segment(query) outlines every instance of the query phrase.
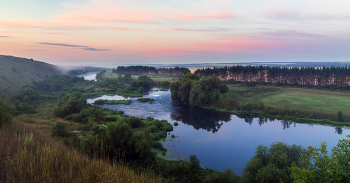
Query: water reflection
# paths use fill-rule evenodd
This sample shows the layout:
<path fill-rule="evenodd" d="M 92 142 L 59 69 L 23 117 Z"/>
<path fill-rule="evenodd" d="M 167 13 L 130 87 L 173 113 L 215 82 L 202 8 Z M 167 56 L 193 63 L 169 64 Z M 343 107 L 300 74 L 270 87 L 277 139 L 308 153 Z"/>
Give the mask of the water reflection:
<path fill-rule="evenodd" d="M 336 133 L 340 135 L 343 133 L 343 129 L 339 127 L 335 127 L 335 133 Z"/>
<path fill-rule="evenodd" d="M 178 121 L 180 121 L 186 124 L 193 126 L 196 130 L 201 129 L 207 130 L 209 133 L 210 131 L 213 133 L 217 132 L 224 123 L 225 122 L 231 121 L 231 114 L 223 112 L 221 112 L 210 110 L 206 110 L 201 108 L 188 106 L 183 106 L 183 107 L 176 111 L 171 113 L 171 119 Z"/>

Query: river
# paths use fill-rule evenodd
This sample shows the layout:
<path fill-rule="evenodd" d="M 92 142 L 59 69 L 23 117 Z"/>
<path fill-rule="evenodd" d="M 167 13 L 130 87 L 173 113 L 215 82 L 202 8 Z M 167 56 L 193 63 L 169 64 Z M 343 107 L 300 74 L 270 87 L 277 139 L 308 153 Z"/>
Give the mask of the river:
<path fill-rule="evenodd" d="M 249 159 L 254 156 L 255 148 L 260 144 L 267 146 L 274 142 L 284 142 L 290 145 L 294 144 L 301 145 L 305 147 L 312 145 L 316 147 L 320 147 L 321 142 L 327 142 L 329 152 L 334 145 L 336 145 L 339 139 L 343 139 L 349 134 L 350 130 L 346 128 L 337 128 L 328 126 L 318 125 L 303 124 L 278 120 L 263 119 L 255 118 L 248 116 L 239 116 L 227 113 L 204 109 L 190 106 L 185 104 L 172 102 L 170 91 L 149 91 L 142 97 L 148 97 L 156 99 L 152 104 L 140 102 L 136 100 L 138 98 L 125 98 L 121 96 L 105 96 L 93 99 L 88 99 L 87 102 L 91 103 L 99 99 L 118 100 L 129 99 L 133 102 L 129 105 L 100 105 L 102 107 L 120 111 L 124 111 L 126 115 L 147 118 L 149 116 L 160 120 L 164 119 L 173 124 L 178 121 L 179 126 L 174 126 L 174 129 L 167 138 L 163 145 L 171 151 L 166 154 L 167 158 L 189 159 L 190 155 L 196 155 L 203 167 L 222 171 L 229 168 L 239 175 Z M 177 138 L 172 139 L 170 135 L 175 135 Z"/>

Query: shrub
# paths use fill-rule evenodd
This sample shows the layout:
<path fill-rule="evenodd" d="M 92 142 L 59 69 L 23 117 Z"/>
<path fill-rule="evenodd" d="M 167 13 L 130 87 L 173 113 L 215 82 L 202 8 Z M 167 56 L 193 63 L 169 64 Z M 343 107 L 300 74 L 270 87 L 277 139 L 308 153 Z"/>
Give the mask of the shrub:
<path fill-rule="evenodd" d="M 10 114 L 7 110 L 7 106 L 2 102 L 4 101 L 0 101 L 0 129 L 4 124 L 8 124 L 12 122 L 12 118 Z"/>
<path fill-rule="evenodd" d="M 52 127 L 51 131 L 51 135 L 53 136 L 64 137 L 68 137 L 70 135 L 67 128 L 69 126 L 66 123 L 62 122 L 56 122 L 54 126 Z"/>
<path fill-rule="evenodd" d="M 276 111 L 272 109 L 269 111 L 269 114 L 274 115 L 276 114 Z"/>
<path fill-rule="evenodd" d="M 159 142 L 154 142 L 153 147 L 157 149 L 163 149 L 164 148 L 162 144 Z"/>
<path fill-rule="evenodd" d="M 159 128 L 163 127 L 164 126 L 161 121 L 157 120 L 155 120 L 154 125 L 158 127 Z"/>
<path fill-rule="evenodd" d="M 176 121 L 174 124 L 174 126 L 178 126 L 179 125 Z"/>
<path fill-rule="evenodd" d="M 343 121 L 343 115 L 342 111 L 338 111 L 337 120 L 339 121 Z"/>

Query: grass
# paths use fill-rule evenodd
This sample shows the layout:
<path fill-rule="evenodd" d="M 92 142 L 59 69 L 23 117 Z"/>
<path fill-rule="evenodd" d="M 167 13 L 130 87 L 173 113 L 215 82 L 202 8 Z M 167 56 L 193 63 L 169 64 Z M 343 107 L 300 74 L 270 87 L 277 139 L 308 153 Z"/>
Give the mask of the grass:
<path fill-rule="evenodd" d="M 126 104 L 128 105 L 132 103 L 132 101 L 130 100 L 103 100 L 101 99 L 96 101 L 93 103 L 101 105 L 102 104 L 110 104 L 114 105 L 119 104 Z"/>
<path fill-rule="evenodd" d="M 150 78 L 154 81 L 156 82 L 169 81 L 169 82 L 178 80 L 179 77 L 175 76 L 162 76 L 158 75 L 154 76 L 155 75 L 150 75 Z M 109 79 L 117 79 L 119 74 L 113 73 L 111 72 L 113 71 L 108 71 L 102 75 L 104 76 L 102 77 Z M 138 79 L 139 75 L 131 75 L 132 79 Z"/>
<path fill-rule="evenodd" d="M 42 62 L 35 61 L 28 59 L 16 57 L 0 55 L 0 98 L 4 96 L 8 99 L 10 99 L 12 95 L 20 91 L 21 87 L 25 84 L 29 83 L 33 81 L 40 81 L 44 79 L 49 76 L 56 74 L 61 74 L 61 72 L 53 65 Z"/>
<path fill-rule="evenodd" d="M 93 159 L 88 157 L 68 148 L 62 144 L 48 137 L 48 135 L 43 133 L 31 124 L 25 123 L 16 118 L 11 125 L 7 125 L 0 129 L 0 182 L 162 182 L 161 179 L 149 173 L 135 172 L 131 170 L 122 164 L 118 163 L 111 164 L 108 160 L 98 159 Z"/>
<path fill-rule="evenodd" d="M 350 93 L 346 91 L 335 91 L 315 89 L 302 88 L 292 87 L 281 87 L 269 85 L 265 85 L 259 84 L 254 87 L 244 86 L 240 84 L 228 84 L 229 89 L 231 94 L 237 103 L 247 103 L 245 102 L 257 103 L 261 99 L 267 107 L 275 109 L 280 109 L 287 108 L 290 110 L 297 110 L 304 111 L 304 113 L 310 113 L 321 114 L 324 116 L 335 117 L 338 111 L 342 111 L 344 115 L 344 119 L 350 119 Z"/>

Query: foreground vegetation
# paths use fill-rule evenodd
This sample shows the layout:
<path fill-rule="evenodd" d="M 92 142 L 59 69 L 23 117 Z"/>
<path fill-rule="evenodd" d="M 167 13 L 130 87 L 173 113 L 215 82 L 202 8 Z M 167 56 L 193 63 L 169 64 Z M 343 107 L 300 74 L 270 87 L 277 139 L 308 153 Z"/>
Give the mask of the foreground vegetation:
<path fill-rule="evenodd" d="M 42 82 L 25 85 L 19 95 L 14 96 L 10 106 L 0 103 L 0 166 L 5 168 L 0 170 L 0 182 L 45 182 L 49 181 L 60 182 L 105 182 L 109 181 L 120 182 L 278 182 L 307 182 L 313 180 L 317 180 L 321 182 L 348 182 L 349 147 L 350 141 L 343 139 L 333 150 L 329 156 L 324 143 L 319 150 L 313 147 L 305 148 L 299 146 L 280 143 L 274 143 L 270 146 L 258 146 L 254 155 L 244 168 L 242 178 L 230 170 L 220 172 L 200 167 L 200 162 L 194 154 L 188 160 L 164 160 L 157 157 L 156 152 L 167 152 L 159 141 L 167 137 L 167 132 L 172 131 L 173 126 L 166 121 L 154 119 L 150 117 L 146 119 L 123 115 L 123 111 L 115 111 L 101 108 L 96 105 L 86 104 L 86 97 L 109 93 L 130 93 L 139 94 L 141 90 L 146 90 L 153 86 L 153 82 L 148 76 L 141 76 L 136 80 L 132 80 L 130 75 L 125 74 L 120 80 L 97 79 L 99 81 L 86 81 L 81 78 L 69 76 L 52 76 Z M 197 75 L 187 74 L 179 81 L 171 83 L 172 99 L 177 100 L 201 107 L 229 108 L 236 105 L 234 112 L 261 115 L 275 115 L 288 114 L 292 111 L 283 106 L 281 111 L 273 109 L 273 104 L 264 99 L 256 98 L 245 91 L 257 86 L 247 86 L 236 84 L 226 86 L 216 77 L 207 77 L 200 80 Z M 281 91 L 270 87 L 250 91 L 259 92 L 265 97 L 273 97 L 272 93 Z M 336 119 L 340 121 L 347 117 L 337 114 Z M 236 97 L 236 102 L 230 99 L 237 94 L 243 98 Z M 122 82 L 130 82 L 130 87 L 125 86 Z M 16 116 L 12 122 L 11 114 Z M 106 72 L 102 72 L 98 75 L 102 76 Z"/>

